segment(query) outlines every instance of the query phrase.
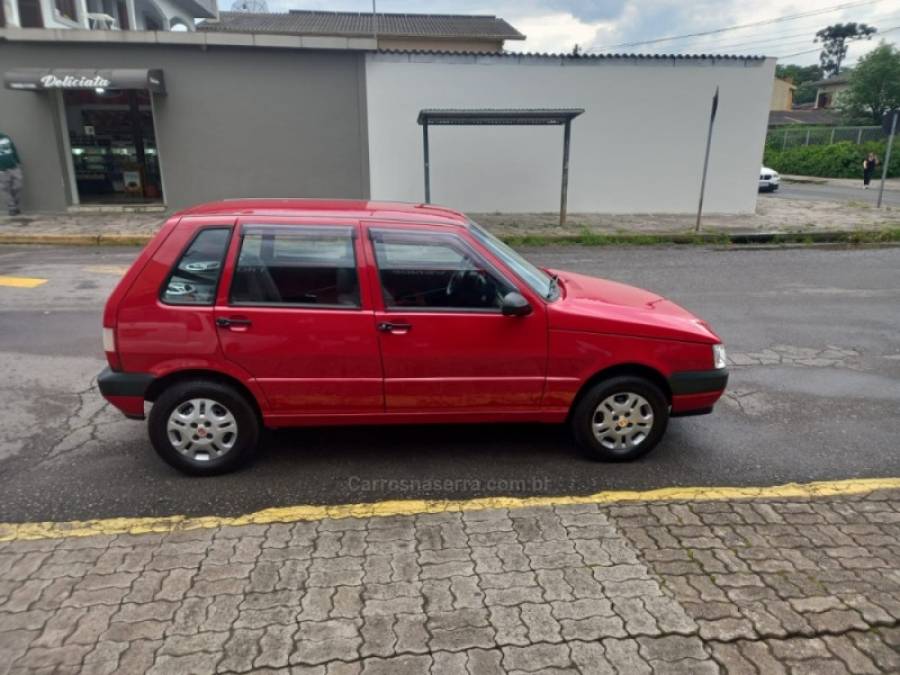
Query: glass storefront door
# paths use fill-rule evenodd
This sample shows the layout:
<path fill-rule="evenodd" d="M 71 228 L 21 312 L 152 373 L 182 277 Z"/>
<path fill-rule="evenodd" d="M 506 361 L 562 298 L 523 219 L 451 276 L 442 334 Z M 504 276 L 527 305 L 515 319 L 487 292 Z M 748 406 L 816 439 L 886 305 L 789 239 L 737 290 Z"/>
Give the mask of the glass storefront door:
<path fill-rule="evenodd" d="M 80 204 L 115 204 L 162 203 L 163 195 L 150 94 L 147 90 L 124 90 L 108 91 L 75 90 L 63 92 L 64 109 L 72 156 L 72 164 Z"/>

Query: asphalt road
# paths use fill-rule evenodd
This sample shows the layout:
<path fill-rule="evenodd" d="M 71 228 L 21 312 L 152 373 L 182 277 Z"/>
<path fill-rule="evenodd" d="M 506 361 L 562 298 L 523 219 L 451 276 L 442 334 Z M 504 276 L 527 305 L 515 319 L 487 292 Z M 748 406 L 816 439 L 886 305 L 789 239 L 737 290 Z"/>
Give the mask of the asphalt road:
<path fill-rule="evenodd" d="M 779 189 L 774 192 L 760 193 L 760 198 L 767 197 L 816 201 L 834 201 L 843 202 L 852 201 L 876 206 L 878 193 L 878 181 L 872 181 L 869 191 L 862 189 L 862 181 L 860 177 L 859 186 L 849 187 L 808 183 L 794 183 L 782 181 Z M 885 189 L 883 196 L 883 206 L 900 206 L 900 190 L 894 189 Z"/>
<path fill-rule="evenodd" d="M 13 522 L 178 514 L 235 515 L 281 504 L 362 502 L 390 498 L 460 498 L 489 495 L 574 494 L 605 490 L 704 485 L 770 485 L 791 481 L 900 476 L 900 248 L 804 248 L 727 250 L 710 248 L 543 248 L 525 252 L 539 263 L 612 278 L 660 291 L 709 320 L 724 338 L 734 361 L 729 393 L 711 416 L 672 420 L 666 439 L 647 458 L 632 464 L 601 464 L 579 456 L 561 426 L 518 425 L 309 429 L 270 433 L 256 464 L 234 475 L 205 479 L 185 478 L 158 460 L 148 443 L 144 423 L 127 420 L 103 403 L 91 381 L 104 364 L 98 337 L 102 304 L 123 269 L 136 256 L 136 249 L 0 247 L 0 275 L 40 277 L 49 281 L 33 289 L 0 287 L 0 521 Z"/>

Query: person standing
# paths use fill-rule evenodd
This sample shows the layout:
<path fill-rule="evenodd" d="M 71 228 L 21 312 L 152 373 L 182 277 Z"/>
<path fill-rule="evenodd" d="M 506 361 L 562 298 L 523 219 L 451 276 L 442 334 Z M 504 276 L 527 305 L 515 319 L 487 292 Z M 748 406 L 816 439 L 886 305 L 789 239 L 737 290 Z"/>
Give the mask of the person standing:
<path fill-rule="evenodd" d="M 878 158 L 874 153 L 870 152 L 863 163 L 863 173 L 864 189 L 869 189 L 869 183 L 876 168 L 879 164 Z"/>
<path fill-rule="evenodd" d="M 12 141 L 8 136 L 0 131 L 0 192 L 5 198 L 9 215 L 13 216 L 20 214 L 19 203 L 23 182 L 23 174 L 19 157 Z"/>

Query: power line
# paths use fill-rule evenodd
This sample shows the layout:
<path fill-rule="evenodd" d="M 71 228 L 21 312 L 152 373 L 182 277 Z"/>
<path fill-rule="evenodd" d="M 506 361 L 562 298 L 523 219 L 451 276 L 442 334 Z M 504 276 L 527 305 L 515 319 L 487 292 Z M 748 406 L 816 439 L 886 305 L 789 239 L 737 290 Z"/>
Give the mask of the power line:
<path fill-rule="evenodd" d="M 857 2 L 845 3 L 821 9 L 745 24 L 732 26 L 694 33 L 660 38 L 650 40 L 616 44 L 594 48 L 598 50 L 603 50 L 637 46 L 698 37 L 765 25 L 769 25 L 833 12 L 876 3 L 884 0 L 863 0 Z"/>
<path fill-rule="evenodd" d="M 796 37 L 808 36 L 811 42 L 815 36 L 815 27 L 822 24 L 816 24 L 806 31 L 779 35 L 762 39 L 755 39 L 736 43 L 732 41 L 735 38 L 728 38 L 724 40 L 719 40 L 712 43 L 704 42 L 700 43 L 696 48 L 705 49 L 711 48 L 720 49 L 732 49 L 759 44 L 781 41 Z M 887 14 L 875 17 L 868 21 L 869 24 L 879 21 L 890 20 L 897 20 L 896 10 L 892 10 Z M 880 31 L 872 36 L 877 37 L 882 31 Z"/>
<path fill-rule="evenodd" d="M 818 48 L 810 50 L 781 55 L 780 55 L 775 58 L 786 58 L 796 56 L 803 55 L 815 52 L 820 52 L 822 49 L 822 47 L 818 47 Z M 900 30 L 900 26 L 895 26 L 878 32 L 879 36 L 880 35 L 892 32 L 898 30 Z"/>

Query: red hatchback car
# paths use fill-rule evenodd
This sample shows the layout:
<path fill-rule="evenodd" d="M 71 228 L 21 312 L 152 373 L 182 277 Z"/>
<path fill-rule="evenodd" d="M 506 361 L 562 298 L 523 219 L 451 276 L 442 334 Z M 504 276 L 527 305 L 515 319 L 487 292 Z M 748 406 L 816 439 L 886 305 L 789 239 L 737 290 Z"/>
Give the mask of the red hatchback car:
<path fill-rule="evenodd" d="M 359 201 L 267 200 L 224 201 L 195 207 L 172 216 L 139 256 L 106 303 L 103 321 L 104 348 L 109 366 L 97 377 L 101 394 L 129 417 L 143 420 L 149 402 L 149 435 L 155 450 L 171 465 L 192 474 L 215 474 L 234 468 L 253 454 L 262 426 L 526 421 L 570 424 L 578 444 L 596 458 L 628 460 L 648 452 L 662 437 L 670 416 L 709 413 L 727 383 L 726 355 L 719 338 L 706 323 L 663 297 L 630 286 L 563 271 L 539 269 L 462 214 L 437 206 Z"/>

